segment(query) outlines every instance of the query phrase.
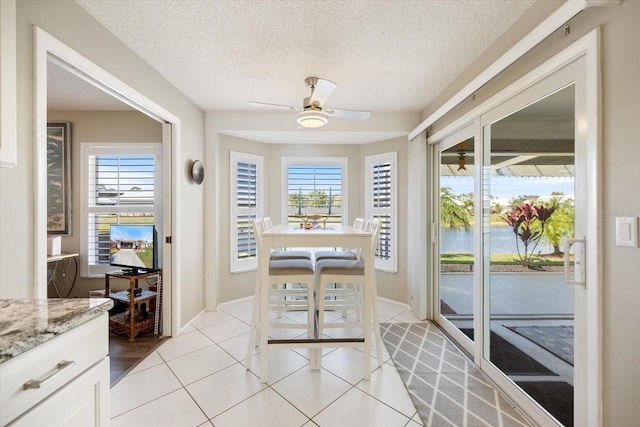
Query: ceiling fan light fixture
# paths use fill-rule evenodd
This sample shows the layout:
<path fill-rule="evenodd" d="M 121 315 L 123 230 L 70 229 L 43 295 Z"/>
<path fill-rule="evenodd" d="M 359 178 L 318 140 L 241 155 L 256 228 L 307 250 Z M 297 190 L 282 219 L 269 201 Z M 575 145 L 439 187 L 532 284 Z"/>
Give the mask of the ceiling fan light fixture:
<path fill-rule="evenodd" d="M 297 123 L 301 126 L 308 128 L 319 128 L 325 125 L 328 121 L 327 115 L 324 112 L 316 110 L 312 110 L 308 111 L 303 111 L 298 114 Z"/>

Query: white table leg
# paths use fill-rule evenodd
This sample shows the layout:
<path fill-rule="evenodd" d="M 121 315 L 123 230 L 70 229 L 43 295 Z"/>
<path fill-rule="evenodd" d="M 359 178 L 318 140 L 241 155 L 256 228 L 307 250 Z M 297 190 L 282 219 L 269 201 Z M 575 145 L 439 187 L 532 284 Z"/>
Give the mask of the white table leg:
<path fill-rule="evenodd" d="M 371 312 L 372 302 L 371 298 L 372 292 L 372 277 L 375 271 L 373 265 L 374 259 L 370 243 L 366 247 L 363 242 L 362 248 L 366 255 L 365 262 L 365 279 L 363 301 L 364 306 L 363 315 L 364 337 L 364 371 L 363 376 L 364 380 L 370 380 L 371 372 Z"/>
<path fill-rule="evenodd" d="M 374 331 L 376 343 L 377 356 L 378 360 L 378 365 L 380 368 L 383 364 L 382 345 L 380 327 L 380 323 L 378 306 L 377 285 L 375 278 L 375 266 L 373 270 L 372 283 L 372 303 Z"/>
<path fill-rule="evenodd" d="M 260 298 L 261 291 L 260 284 L 260 270 L 258 270 L 256 277 L 256 283 L 254 293 L 253 305 L 252 310 L 252 315 L 250 327 L 249 339 L 245 364 L 246 369 L 250 371 L 252 358 L 255 348 L 255 343 L 257 331 L 256 331 L 258 319 L 259 319 L 260 303 L 261 299 Z"/>

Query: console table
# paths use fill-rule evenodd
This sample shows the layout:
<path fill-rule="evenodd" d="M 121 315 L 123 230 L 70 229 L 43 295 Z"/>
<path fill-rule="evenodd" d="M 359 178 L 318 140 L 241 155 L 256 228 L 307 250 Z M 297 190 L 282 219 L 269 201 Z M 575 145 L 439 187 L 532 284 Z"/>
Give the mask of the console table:
<path fill-rule="evenodd" d="M 105 274 L 105 295 L 117 302 L 128 304 L 130 310 L 110 316 L 109 320 L 109 324 L 112 331 L 119 334 L 126 333 L 132 342 L 140 332 L 147 332 L 155 328 L 157 334 L 161 314 L 160 309 L 161 303 L 160 298 L 156 298 L 156 311 L 146 310 L 146 317 L 142 317 L 143 313 L 136 313 L 136 305 L 149 301 L 160 293 L 162 285 L 162 269 L 154 271 L 135 274 L 122 270 L 112 271 Z M 157 288 L 158 292 L 146 290 L 140 290 L 139 294 L 135 295 L 139 280 L 152 276 L 158 276 Z M 110 292 L 110 278 L 115 278 L 129 280 L 129 289 L 117 292 Z"/>

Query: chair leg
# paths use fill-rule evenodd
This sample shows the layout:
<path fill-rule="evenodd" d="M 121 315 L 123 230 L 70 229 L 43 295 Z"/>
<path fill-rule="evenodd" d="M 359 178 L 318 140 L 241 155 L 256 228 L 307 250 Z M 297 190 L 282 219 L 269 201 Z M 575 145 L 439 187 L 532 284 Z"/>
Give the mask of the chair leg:
<path fill-rule="evenodd" d="M 358 322 L 362 321 L 362 303 L 363 297 L 362 293 L 361 288 L 362 285 L 359 283 L 355 283 L 353 288 L 354 296 L 354 301 L 356 301 L 356 319 Z"/>
<path fill-rule="evenodd" d="M 307 298 L 308 330 L 308 338 L 313 339 L 315 335 L 315 316 L 313 284 L 311 283 L 307 283 Z"/>
<path fill-rule="evenodd" d="M 311 339 L 315 338 L 317 324 L 317 317 L 315 297 L 315 284 L 313 282 L 307 284 L 307 294 L 308 334 L 308 338 Z M 322 353 L 321 349 L 310 348 L 309 351 L 311 369 L 316 370 L 320 369 L 320 360 Z"/>
<path fill-rule="evenodd" d="M 318 287 L 317 285 L 316 300 L 316 308 L 318 319 L 318 339 L 322 339 L 323 335 L 325 316 L 324 312 L 325 300 L 325 288 L 326 284 L 320 280 Z"/>
<path fill-rule="evenodd" d="M 279 309 L 276 313 L 276 318 L 280 320 L 282 317 L 282 311 L 280 310 Z M 280 286 L 282 286 L 281 290 L 282 289 L 286 289 L 287 284 L 286 283 L 281 285 L 280 285 L 281 284 L 276 285 L 277 288 L 280 289 Z M 285 299 L 286 299 L 286 297 L 282 297 Z"/>

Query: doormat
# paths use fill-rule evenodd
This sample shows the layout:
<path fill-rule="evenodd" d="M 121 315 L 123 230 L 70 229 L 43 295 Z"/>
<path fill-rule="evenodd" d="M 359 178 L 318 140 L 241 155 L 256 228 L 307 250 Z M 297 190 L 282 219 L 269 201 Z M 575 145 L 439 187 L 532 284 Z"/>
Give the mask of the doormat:
<path fill-rule="evenodd" d="M 490 337 L 490 361 L 503 372 L 508 375 L 531 376 L 556 376 L 558 375 L 547 368 L 506 340 L 496 333 L 491 330 Z M 461 328 L 460 330 L 472 340 L 474 339 L 474 329 Z"/>
<path fill-rule="evenodd" d="M 573 326 L 532 326 L 522 327 L 504 326 L 532 342 L 573 366 L 574 366 L 574 330 Z"/>
<path fill-rule="evenodd" d="M 565 382 L 553 382 L 549 381 L 533 382 L 522 382 L 518 381 L 515 383 L 533 398 L 559 421 L 565 427 L 573 426 L 574 396 L 574 387 Z"/>
<path fill-rule="evenodd" d="M 441 300 L 441 311 L 440 311 L 442 315 L 453 315 L 457 314 L 448 304 Z"/>

